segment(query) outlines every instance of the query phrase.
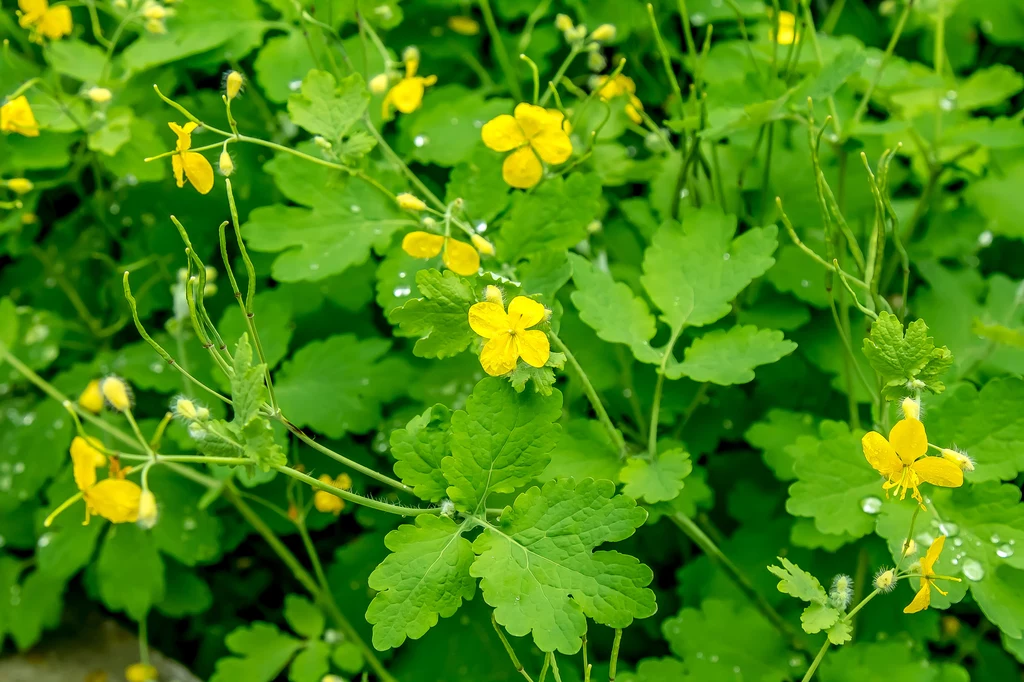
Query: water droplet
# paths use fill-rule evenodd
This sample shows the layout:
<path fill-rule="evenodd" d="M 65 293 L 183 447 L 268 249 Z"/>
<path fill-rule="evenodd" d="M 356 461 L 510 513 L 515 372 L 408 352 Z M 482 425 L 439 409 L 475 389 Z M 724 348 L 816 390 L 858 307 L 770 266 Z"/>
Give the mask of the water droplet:
<path fill-rule="evenodd" d="M 801 281 L 801 287 L 804 288 L 808 288 L 810 285 L 810 281 L 805 279 Z"/>
<path fill-rule="evenodd" d="M 422 147 L 429 143 L 429 137 L 422 135 L 417 135 L 413 140 L 415 147 Z"/>
<path fill-rule="evenodd" d="M 723 260 L 725 261 L 729 261 L 731 257 L 731 254 L 727 253 L 723 254 Z"/>
<path fill-rule="evenodd" d="M 798 667 L 802 665 L 803 661 L 799 657 L 793 656 L 789 661 L 789 665 L 792 667 Z"/>
<path fill-rule="evenodd" d="M 998 534 L 994 534 L 990 537 L 990 541 L 994 544 L 997 544 L 1001 542 L 1001 538 Z"/>
<path fill-rule="evenodd" d="M 992 242 L 994 237 L 993 232 L 989 230 L 984 230 L 978 237 L 978 244 L 983 247 L 989 246 Z"/>
<path fill-rule="evenodd" d="M 691 15 L 691 24 L 694 26 L 703 26 L 707 21 L 707 17 L 703 13 L 697 12 Z"/>
<path fill-rule="evenodd" d="M 357 205 L 354 204 L 350 206 L 350 211 L 353 213 L 360 213 L 361 211 L 361 207 Z"/>
<path fill-rule="evenodd" d="M 959 531 L 959 527 L 955 523 L 949 522 L 940 522 L 938 526 L 939 531 L 944 535 L 948 537 L 952 537 L 957 535 Z"/>
<path fill-rule="evenodd" d="M 734 426 L 733 421 L 727 419 L 723 421 L 723 428 L 726 430 L 731 430 Z"/>
<path fill-rule="evenodd" d="M 52 540 L 52 533 L 45 533 L 39 537 L 37 541 L 37 546 L 40 548 L 44 548 L 48 546 Z"/>
<path fill-rule="evenodd" d="M 963 575 L 969 580 L 974 581 L 978 581 L 982 580 L 985 574 L 984 567 L 975 559 L 968 558 L 964 561 L 962 569 Z"/>
<path fill-rule="evenodd" d="M 878 497 L 871 496 L 863 499 L 861 502 L 861 508 L 865 513 L 872 514 L 877 514 L 881 510 L 882 502 Z"/>
<path fill-rule="evenodd" d="M 365 386 L 369 385 L 370 382 L 369 378 L 365 377 L 360 380 L 361 385 Z"/>
<path fill-rule="evenodd" d="M 944 111 L 951 111 L 955 108 L 956 104 L 954 100 L 951 100 L 946 97 L 944 97 L 939 100 L 939 107 Z"/>
<path fill-rule="evenodd" d="M 402 271 L 398 273 L 398 278 L 403 279 L 407 276 L 406 272 Z"/>
<path fill-rule="evenodd" d="M 683 188 L 680 192 L 680 198 L 686 198 L 688 197 L 690 193 L 688 189 L 687 188 Z"/>
<path fill-rule="evenodd" d="M 719 661 L 719 657 L 716 655 L 712 655 L 709 660 L 713 663 L 717 663 Z"/>
<path fill-rule="evenodd" d="M 393 292 L 393 295 L 398 298 L 410 295 L 411 293 L 411 287 L 396 287 Z"/>
<path fill-rule="evenodd" d="M 460 120 L 456 117 L 452 117 L 450 120 L 451 124 L 454 125 L 458 125 L 459 121 Z"/>
<path fill-rule="evenodd" d="M 163 372 L 165 368 L 164 363 L 160 362 L 153 362 L 149 367 L 151 371 L 155 374 L 159 374 Z"/>
<path fill-rule="evenodd" d="M 627 388 L 623 390 L 623 396 L 627 399 L 631 398 L 633 394 L 631 389 Z"/>
<path fill-rule="evenodd" d="M 702 652 L 697 652 L 696 654 L 696 658 L 701 659 L 705 658 L 704 657 L 704 653 Z"/>
<path fill-rule="evenodd" d="M 310 263 L 309 268 L 311 271 L 315 271 L 319 269 L 320 265 L 317 263 Z"/>
<path fill-rule="evenodd" d="M 736 674 L 738 674 L 741 672 L 741 668 L 738 666 L 734 666 L 733 668 L 733 672 Z"/>
<path fill-rule="evenodd" d="M 956 538 L 955 540 L 954 538 L 953 544 L 956 548 L 962 546 L 963 542 L 960 538 Z"/>
<path fill-rule="evenodd" d="M 6 492 L 10 490 L 12 484 L 12 480 L 9 476 L 5 476 L 0 479 L 0 491 Z"/>
<path fill-rule="evenodd" d="M 197 526 L 197 523 L 195 519 L 191 517 L 186 517 L 183 522 L 183 526 L 184 530 L 189 531 L 195 530 Z"/>
<path fill-rule="evenodd" d="M 288 86 L 291 91 L 297 91 L 301 89 L 302 84 L 302 80 L 293 80 L 289 82 Z"/>
<path fill-rule="evenodd" d="M 0 548 L 1 548 L 6 545 L 6 540 L 1 534 L 0 536 Z"/>
<path fill-rule="evenodd" d="M 18 462 L 14 464 L 13 471 L 15 475 L 23 473 L 25 470 L 25 464 L 22 462 Z"/>
<path fill-rule="evenodd" d="M 1008 558 L 1014 555 L 1014 549 L 1009 544 L 1005 543 L 997 547 L 996 554 L 1001 558 Z"/>
<path fill-rule="evenodd" d="M 478 233 L 484 233 L 488 229 L 488 225 L 485 221 L 481 221 L 476 224 L 475 229 Z"/>

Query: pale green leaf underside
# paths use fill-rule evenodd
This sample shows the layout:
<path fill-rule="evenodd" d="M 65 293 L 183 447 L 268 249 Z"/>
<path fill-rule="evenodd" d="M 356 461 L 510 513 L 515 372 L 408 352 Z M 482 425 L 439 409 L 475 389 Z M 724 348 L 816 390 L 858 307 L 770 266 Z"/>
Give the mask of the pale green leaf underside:
<path fill-rule="evenodd" d="M 768 330 L 759 330 L 752 326 L 736 326 L 726 330 L 714 330 L 697 339 L 686 349 L 684 361 L 672 367 L 666 375 L 669 379 L 687 376 L 695 381 L 726 385 L 741 384 L 753 381 L 755 367 L 776 362 L 796 349 L 797 343 L 784 339 L 782 331 Z"/>

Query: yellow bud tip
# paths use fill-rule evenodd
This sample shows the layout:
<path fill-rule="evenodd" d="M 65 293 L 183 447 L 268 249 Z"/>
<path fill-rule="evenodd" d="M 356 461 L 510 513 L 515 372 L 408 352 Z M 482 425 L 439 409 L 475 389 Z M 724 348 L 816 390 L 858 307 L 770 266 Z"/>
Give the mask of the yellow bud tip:
<path fill-rule="evenodd" d="M 225 148 L 219 156 L 218 165 L 219 171 L 225 176 L 229 176 L 235 171 L 235 166 L 231 157 L 231 156 Z"/>
<path fill-rule="evenodd" d="M 92 87 L 86 92 L 87 96 L 92 102 L 100 104 L 108 102 L 112 99 L 112 94 L 109 89 L 100 87 Z"/>
<path fill-rule="evenodd" d="M 498 287 L 491 285 L 485 286 L 484 295 L 486 301 L 500 305 L 504 307 L 503 295 L 501 291 Z"/>
<path fill-rule="evenodd" d="M 909 397 L 903 400 L 901 406 L 904 416 L 908 419 L 920 420 L 921 410 L 920 401 Z"/>
<path fill-rule="evenodd" d="M 407 210 L 420 211 L 424 210 L 428 207 L 424 202 L 412 194 L 407 193 L 404 193 L 397 195 L 396 200 L 400 208 Z"/>
<path fill-rule="evenodd" d="M 387 91 L 389 83 L 389 76 L 385 73 L 380 73 L 369 80 L 369 88 L 372 93 L 378 95 L 384 94 Z"/>
<path fill-rule="evenodd" d="M 128 666 L 125 670 L 125 677 L 127 682 L 157 682 L 159 677 L 159 672 L 151 665 L 139 662 Z"/>
<path fill-rule="evenodd" d="M 114 376 L 106 377 L 101 383 L 100 388 L 103 396 L 111 407 L 121 412 L 128 411 L 131 407 L 131 400 L 127 385 L 121 380 Z"/>
<path fill-rule="evenodd" d="M 907 539 L 903 544 L 902 551 L 907 555 L 913 554 L 917 551 L 916 542 L 912 539 Z"/>
<path fill-rule="evenodd" d="M 149 529 L 156 525 L 158 514 L 156 499 L 153 493 L 148 490 L 144 490 L 140 496 L 139 503 L 138 518 L 137 522 L 139 526 L 145 529 Z"/>
<path fill-rule="evenodd" d="M 450 16 L 447 21 L 448 28 L 454 32 L 466 36 L 470 36 L 477 35 L 480 31 L 480 25 L 474 18 L 467 16 Z"/>
<path fill-rule="evenodd" d="M 596 28 L 590 36 L 592 40 L 600 42 L 608 42 L 614 40 L 616 35 L 616 27 L 611 24 L 602 24 Z"/>
<path fill-rule="evenodd" d="M 558 14 L 555 19 L 555 27 L 560 31 L 564 32 L 571 31 L 574 27 L 572 20 L 566 14 Z"/>
<path fill-rule="evenodd" d="M 473 246 L 482 254 L 492 256 L 495 254 L 495 247 L 490 241 L 477 234 L 472 234 L 471 239 Z"/>
<path fill-rule="evenodd" d="M 25 178 L 12 178 L 6 182 L 6 186 L 12 191 L 19 195 L 23 195 L 31 191 L 34 186 L 32 182 Z"/>
<path fill-rule="evenodd" d="M 958 466 L 964 471 L 973 471 L 975 468 L 975 463 L 973 459 L 965 453 L 952 449 L 945 448 L 941 450 L 942 457 Z"/>
<path fill-rule="evenodd" d="M 184 398 L 178 398 L 174 405 L 174 411 L 177 415 L 186 419 L 193 420 L 197 419 L 198 415 L 197 409 L 195 405 L 191 400 Z"/>
<path fill-rule="evenodd" d="M 414 46 L 409 46 L 403 51 L 402 58 L 403 62 L 407 63 L 414 62 L 418 63 L 420 59 L 420 51 Z"/>
<path fill-rule="evenodd" d="M 890 591 L 895 585 L 897 581 L 897 577 L 895 571 L 892 569 L 886 569 L 878 572 L 875 577 L 874 582 L 875 588 L 885 592 Z"/>
<path fill-rule="evenodd" d="M 103 395 L 100 391 L 100 381 L 95 379 L 88 383 L 85 389 L 79 397 L 78 402 L 79 406 L 95 414 L 100 412 L 104 403 Z"/>
<path fill-rule="evenodd" d="M 229 101 L 235 99 L 241 91 L 244 81 L 243 77 L 239 72 L 232 70 L 227 75 L 225 81 L 225 93 Z"/>

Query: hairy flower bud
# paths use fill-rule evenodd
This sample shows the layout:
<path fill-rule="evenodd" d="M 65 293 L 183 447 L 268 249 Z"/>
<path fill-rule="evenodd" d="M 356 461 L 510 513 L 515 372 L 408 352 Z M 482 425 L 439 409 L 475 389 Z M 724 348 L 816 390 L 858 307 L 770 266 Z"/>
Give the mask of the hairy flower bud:
<path fill-rule="evenodd" d="M 590 37 L 592 40 L 602 42 L 608 42 L 614 40 L 616 35 L 616 27 L 612 24 L 602 24 L 593 31 Z"/>
<path fill-rule="evenodd" d="M 104 402 L 102 393 L 100 391 L 100 381 L 95 379 L 89 382 L 84 390 L 80 395 L 78 399 L 79 406 L 93 413 L 99 413 L 103 406 Z"/>
<path fill-rule="evenodd" d="M 472 234 L 470 238 L 474 247 L 482 254 L 490 256 L 495 255 L 495 247 L 488 239 L 476 234 Z"/>
<path fill-rule="evenodd" d="M 575 27 L 570 17 L 564 14 L 558 14 L 555 19 L 555 27 L 560 31 L 565 32 L 570 31 Z"/>
<path fill-rule="evenodd" d="M 889 569 L 881 570 L 875 575 L 874 582 L 874 587 L 884 592 L 889 592 L 894 588 L 898 580 L 894 569 Z"/>
<path fill-rule="evenodd" d="M 129 682 L 157 682 L 159 675 L 157 669 L 151 665 L 142 663 L 135 663 L 128 666 L 125 670 L 125 679 Z"/>
<path fill-rule="evenodd" d="M 974 460 L 965 453 L 958 450 L 944 448 L 941 452 L 943 458 L 955 464 L 965 471 L 973 471 L 975 467 Z"/>
<path fill-rule="evenodd" d="M 907 397 L 903 400 L 901 406 L 904 416 L 908 419 L 913 419 L 920 420 L 921 407 L 919 400 Z"/>
<path fill-rule="evenodd" d="M 396 200 L 400 208 L 408 210 L 421 211 L 427 209 L 427 205 L 419 198 L 409 193 L 404 193 L 397 195 Z"/>
<path fill-rule="evenodd" d="M 901 549 L 904 555 L 914 554 L 917 550 L 916 543 L 912 538 L 907 538 L 904 542 Z"/>
<path fill-rule="evenodd" d="M 123 412 L 130 410 L 132 402 L 127 384 L 115 376 L 108 376 L 101 381 L 100 388 L 103 396 L 109 405 L 118 411 Z"/>
<path fill-rule="evenodd" d="M 503 295 L 501 291 L 498 287 L 491 285 L 485 286 L 484 294 L 485 300 L 489 302 L 504 306 Z"/>
<path fill-rule="evenodd" d="M 158 514 L 156 499 L 153 493 L 148 490 L 143 490 L 140 497 L 137 524 L 144 529 L 149 529 L 156 525 Z"/>
<path fill-rule="evenodd" d="M 219 157 L 218 166 L 220 172 L 225 176 L 229 176 L 234 172 L 235 168 L 232 158 L 225 146 Z"/>
<path fill-rule="evenodd" d="M 243 86 L 244 82 L 243 76 L 238 71 L 232 70 L 227 75 L 225 81 L 225 93 L 229 101 L 235 99 L 239 94 Z"/>
<path fill-rule="evenodd" d="M 194 403 L 186 398 L 180 397 L 176 399 L 173 407 L 174 413 L 178 416 L 190 420 L 196 420 L 198 416 L 197 409 Z"/>
<path fill-rule="evenodd" d="M 829 600 L 832 606 L 844 612 L 852 600 L 853 594 L 853 581 L 849 576 L 842 574 L 838 574 L 833 580 L 831 589 L 829 595 Z"/>

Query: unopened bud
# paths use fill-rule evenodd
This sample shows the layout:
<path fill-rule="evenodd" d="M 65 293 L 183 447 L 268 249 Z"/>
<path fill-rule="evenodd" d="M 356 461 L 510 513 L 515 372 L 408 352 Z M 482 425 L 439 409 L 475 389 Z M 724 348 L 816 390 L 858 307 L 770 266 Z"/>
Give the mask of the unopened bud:
<path fill-rule="evenodd" d="M 244 83 L 244 80 L 242 76 L 238 71 L 232 70 L 227 75 L 225 82 L 225 93 L 229 101 L 235 99 L 240 93 Z"/>
<path fill-rule="evenodd" d="M 312 140 L 319 148 L 325 151 L 332 149 L 333 145 L 330 141 L 323 137 L 324 136 L 316 135 Z"/>
<path fill-rule="evenodd" d="M 565 32 L 565 39 L 570 42 L 575 42 L 583 40 L 587 34 L 587 29 L 585 24 L 581 24 Z"/>
<path fill-rule="evenodd" d="M 156 525 L 158 514 L 156 499 L 153 493 L 148 490 L 143 490 L 140 496 L 137 524 L 144 529 L 149 529 Z"/>
<path fill-rule="evenodd" d="M 905 417 L 908 419 L 920 420 L 921 407 L 919 400 L 907 397 L 901 402 L 901 408 Z"/>
<path fill-rule="evenodd" d="M 418 63 L 420 60 L 420 51 L 414 46 L 409 46 L 402 52 L 402 60 L 407 64 L 411 62 Z"/>
<path fill-rule="evenodd" d="M 895 571 L 892 569 L 878 571 L 874 579 L 874 586 L 875 588 L 884 592 L 889 592 L 894 588 L 897 582 L 897 577 Z"/>
<path fill-rule="evenodd" d="M 427 205 L 419 198 L 409 193 L 404 193 L 397 195 L 396 200 L 400 208 L 407 210 L 420 211 L 427 209 Z"/>
<path fill-rule="evenodd" d="M 849 576 L 841 574 L 833 579 L 832 586 L 829 594 L 829 598 L 831 605 L 841 611 L 845 611 L 852 599 L 853 595 L 853 581 Z"/>
<path fill-rule="evenodd" d="M 159 678 L 159 674 L 155 667 L 151 665 L 142 663 L 135 663 L 125 668 L 125 677 L 128 682 L 156 682 Z"/>
<path fill-rule="evenodd" d="M 477 35 L 480 31 L 480 24 L 473 17 L 457 15 L 449 17 L 447 21 L 448 28 L 461 35 L 468 36 L 472 36 Z"/>
<path fill-rule="evenodd" d="M 608 42 L 614 40 L 616 36 L 616 27 L 612 24 L 602 24 L 593 31 L 590 37 L 592 40 L 602 42 Z"/>
<path fill-rule="evenodd" d="M 570 17 L 564 14 L 558 14 L 555 19 L 554 25 L 559 31 L 566 32 L 573 29 L 574 25 Z"/>
<path fill-rule="evenodd" d="M 115 376 L 111 376 L 104 378 L 100 385 L 100 389 L 108 404 L 116 410 L 122 412 L 130 411 L 131 405 L 131 399 L 128 387 L 122 380 Z"/>
<path fill-rule="evenodd" d="M 177 398 L 173 407 L 175 414 L 185 419 L 194 420 L 198 417 L 197 409 L 194 403 L 190 400 L 186 398 Z"/>
<path fill-rule="evenodd" d="M 385 93 L 388 88 L 389 82 L 389 76 L 385 73 L 380 73 L 369 80 L 369 88 L 372 93 L 379 95 Z"/>
<path fill-rule="evenodd" d="M 973 471 L 975 467 L 974 460 L 965 453 L 952 449 L 945 448 L 941 452 L 943 458 L 955 464 L 964 471 Z"/>
<path fill-rule="evenodd" d="M 234 172 L 235 168 L 232 158 L 225 145 L 219 157 L 218 166 L 220 172 L 225 176 L 229 176 Z"/>
<path fill-rule="evenodd" d="M 598 220 L 593 220 L 587 224 L 586 229 L 589 234 L 594 234 L 602 230 L 603 226 L 602 221 Z"/>
<path fill-rule="evenodd" d="M 472 234 L 470 238 L 473 245 L 481 254 L 492 256 L 495 254 L 495 247 L 489 240 L 477 234 Z"/>
<path fill-rule="evenodd" d="M 587 65 L 590 70 L 594 72 L 598 72 L 603 71 L 607 64 L 607 61 L 603 55 L 598 51 L 591 51 L 587 56 Z"/>
<path fill-rule="evenodd" d="M 26 194 L 32 190 L 34 186 L 32 182 L 25 178 L 13 178 L 5 182 L 7 187 L 12 191 L 20 195 Z"/>
<path fill-rule="evenodd" d="M 163 20 L 168 16 L 168 12 L 166 8 L 156 2 L 149 2 L 144 8 L 142 14 L 146 19 L 153 20 Z"/>
<path fill-rule="evenodd" d="M 917 550 L 916 542 L 911 538 L 907 538 L 903 543 L 901 550 L 904 555 L 909 555 L 914 554 Z"/>
<path fill-rule="evenodd" d="M 492 303 L 495 303 L 504 307 L 503 296 L 501 291 L 498 287 L 491 285 L 485 286 L 484 294 L 485 300 Z"/>
<path fill-rule="evenodd" d="M 441 502 L 440 507 L 440 514 L 450 518 L 454 516 L 455 510 L 455 505 L 450 499 L 446 499 Z"/>
<path fill-rule="evenodd" d="M 941 629 L 943 634 L 948 638 L 954 638 L 959 634 L 961 627 L 961 623 L 959 619 L 954 616 L 947 615 L 942 617 L 941 622 Z"/>
<path fill-rule="evenodd" d="M 92 102 L 100 104 L 108 102 L 112 99 L 112 94 L 109 89 L 101 87 L 91 87 L 86 93 L 87 96 Z"/>
<path fill-rule="evenodd" d="M 99 380 L 94 379 L 89 382 L 84 390 L 80 395 L 78 399 L 78 404 L 83 408 L 95 414 L 100 412 L 104 403 L 103 396 L 99 389 L 100 384 Z"/>

